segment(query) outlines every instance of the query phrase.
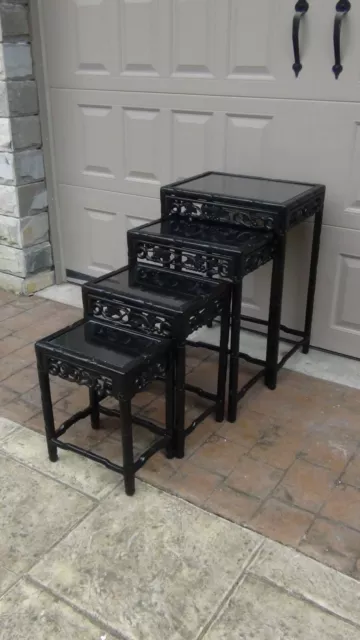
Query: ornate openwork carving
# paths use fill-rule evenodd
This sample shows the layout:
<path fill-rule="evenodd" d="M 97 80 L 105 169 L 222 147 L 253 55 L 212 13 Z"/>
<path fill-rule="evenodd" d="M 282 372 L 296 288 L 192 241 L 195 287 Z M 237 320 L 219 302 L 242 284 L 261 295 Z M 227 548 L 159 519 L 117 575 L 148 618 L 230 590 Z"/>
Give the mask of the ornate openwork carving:
<path fill-rule="evenodd" d="M 139 262 L 154 264 L 170 269 L 176 268 L 180 271 L 186 271 L 214 278 L 231 279 L 233 270 L 231 258 L 220 256 L 208 255 L 201 253 L 185 251 L 169 247 L 165 247 L 154 243 L 139 241 L 136 246 L 136 255 Z"/>
<path fill-rule="evenodd" d="M 171 337 L 171 323 L 166 317 L 149 311 L 145 311 L 132 307 L 114 303 L 112 304 L 98 300 L 92 300 L 90 304 L 91 312 L 95 318 L 108 321 L 118 326 L 127 327 L 148 335 L 154 335 L 166 337 Z"/>
<path fill-rule="evenodd" d="M 99 394 L 108 396 L 112 394 L 112 380 L 106 377 L 72 365 L 57 359 L 49 359 L 49 373 L 53 376 L 59 377 L 70 382 L 78 383 L 78 385 L 85 386 L 99 393 Z"/>
<path fill-rule="evenodd" d="M 202 283 L 200 279 L 192 279 L 188 278 L 184 281 L 183 274 L 177 277 L 177 273 L 173 269 L 170 274 L 169 272 L 151 268 L 138 266 L 136 273 L 136 280 L 137 284 L 145 285 L 164 290 L 168 293 L 172 293 L 176 296 L 178 294 L 186 291 L 186 293 L 196 296 L 202 296 L 207 294 L 209 289 L 205 287 L 206 282 Z"/>
<path fill-rule="evenodd" d="M 204 326 L 208 322 L 212 320 L 221 314 L 224 304 L 224 299 L 215 299 L 207 304 L 204 308 L 200 309 L 189 318 L 189 325 L 188 323 L 189 332 L 192 332 Z"/>
<path fill-rule="evenodd" d="M 212 204 L 205 202 L 182 199 L 176 199 L 168 197 L 167 202 L 168 216 L 178 218 L 198 219 L 204 221 L 209 221 L 219 223 L 227 222 L 247 229 L 269 231 L 273 230 L 275 226 L 276 220 L 270 213 L 249 209 L 247 210 L 235 207 L 231 207 L 218 204 Z"/>
<path fill-rule="evenodd" d="M 77 384 L 81 386 L 85 386 L 95 391 L 102 397 L 113 395 L 113 384 L 111 379 L 107 377 L 73 365 L 65 362 L 59 359 L 50 359 L 48 366 L 49 374 Z M 146 387 L 154 380 L 160 378 L 164 378 L 166 370 L 165 361 L 150 364 L 135 378 L 134 385 L 134 392 L 141 391 Z M 120 392 L 119 397 L 124 397 Z"/>
<path fill-rule="evenodd" d="M 324 203 L 323 196 L 318 196 L 300 204 L 295 206 L 289 213 L 289 226 L 292 227 L 297 225 L 308 218 L 318 213 L 322 210 Z"/>
<path fill-rule="evenodd" d="M 242 227 L 253 230 L 271 231 L 275 228 L 276 224 L 276 217 L 275 219 L 268 214 L 255 211 L 247 210 L 237 210 L 233 217 L 234 223 Z"/>
<path fill-rule="evenodd" d="M 249 274 L 268 262 L 273 259 L 275 251 L 273 244 L 269 244 L 264 246 L 261 250 L 258 250 L 246 256 L 244 266 L 244 275 Z"/>
<path fill-rule="evenodd" d="M 164 379 L 166 367 L 164 362 L 157 362 L 149 366 L 148 369 L 142 372 L 136 377 L 135 382 L 135 386 L 137 391 L 141 391 L 145 389 L 153 380 L 158 379 Z"/>
<path fill-rule="evenodd" d="M 220 223 L 226 222 L 250 230 L 274 231 L 281 223 L 281 217 L 286 214 L 273 213 L 250 208 L 246 209 L 224 205 L 198 201 L 194 201 L 182 198 L 175 198 L 172 196 L 167 196 L 167 210 L 169 217 L 180 219 L 195 219 Z M 289 226 L 294 226 L 313 215 L 323 207 L 323 200 L 322 196 L 312 197 L 306 201 L 301 203 L 297 203 L 289 213 Z"/>

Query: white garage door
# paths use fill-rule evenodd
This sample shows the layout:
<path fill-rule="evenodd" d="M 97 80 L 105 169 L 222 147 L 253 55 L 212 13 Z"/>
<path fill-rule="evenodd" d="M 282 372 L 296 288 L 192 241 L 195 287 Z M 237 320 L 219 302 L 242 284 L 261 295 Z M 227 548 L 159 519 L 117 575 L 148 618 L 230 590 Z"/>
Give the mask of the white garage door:
<path fill-rule="evenodd" d="M 293 56 L 291 33 L 295 0 L 91 0 L 42 0 L 42 24 L 55 146 L 55 159 L 64 253 L 68 272 L 96 276 L 127 263 L 126 232 L 130 227 L 159 216 L 159 187 L 171 181 L 210 169 L 325 183 L 327 196 L 316 302 L 313 344 L 334 351 L 360 356 L 360 127 L 360 35 L 360 7 L 354 4 L 342 26 L 342 53 L 344 70 L 337 81 L 332 73 L 335 0 L 314 0 L 300 27 L 303 69 L 297 80 L 292 70 Z M 305 267 L 311 227 L 310 223 L 290 234 L 284 321 L 297 325 L 302 322 Z M 266 315 L 269 267 L 246 282 L 246 311 L 258 316 Z"/>

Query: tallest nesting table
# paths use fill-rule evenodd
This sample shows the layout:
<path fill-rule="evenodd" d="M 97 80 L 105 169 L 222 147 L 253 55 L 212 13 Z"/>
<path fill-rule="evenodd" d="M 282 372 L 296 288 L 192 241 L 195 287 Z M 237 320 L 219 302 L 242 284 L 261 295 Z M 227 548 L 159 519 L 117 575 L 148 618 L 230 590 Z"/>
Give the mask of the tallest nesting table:
<path fill-rule="evenodd" d="M 276 388 L 278 371 L 293 354 L 302 347 L 304 354 L 308 352 L 310 345 L 316 281 L 325 194 L 325 186 L 321 185 L 268 179 L 217 172 L 207 172 L 196 176 L 170 184 L 161 189 L 161 214 L 163 220 L 174 220 L 195 221 L 220 228 L 222 238 L 226 233 L 228 243 L 236 234 L 236 228 L 271 235 L 273 266 L 268 321 L 260 320 L 252 317 L 241 315 L 242 293 L 240 278 L 232 278 L 232 334 L 230 356 L 229 420 L 234 421 L 236 417 L 236 403 L 263 374 L 267 385 L 271 390 Z M 281 324 L 281 320 L 287 235 L 291 229 L 312 217 L 314 218 L 313 235 L 305 312 L 305 322 L 303 331 L 292 329 Z M 268 327 L 266 361 L 261 361 L 239 352 L 240 326 L 241 320 Z M 237 388 L 239 357 L 265 367 L 241 389 Z M 292 346 L 279 363 L 279 344 L 281 331 L 294 340 Z M 211 345 L 198 342 L 199 346 L 211 347 Z M 177 264 L 181 266 L 181 259 L 178 255 Z M 212 277 L 211 270 L 205 274 Z"/>

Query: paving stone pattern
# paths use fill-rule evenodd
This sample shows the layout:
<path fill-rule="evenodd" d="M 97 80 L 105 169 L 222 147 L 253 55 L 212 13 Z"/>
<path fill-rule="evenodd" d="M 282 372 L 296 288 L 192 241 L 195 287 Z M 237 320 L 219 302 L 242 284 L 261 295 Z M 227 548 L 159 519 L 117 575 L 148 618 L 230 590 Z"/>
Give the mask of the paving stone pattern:
<path fill-rule="evenodd" d="M 297 550 L 356 579 L 360 579 L 360 391 L 283 370 L 277 391 L 269 392 L 260 382 L 242 405 L 237 422 L 218 424 L 210 417 L 187 440 L 186 459 L 169 461 L 159 452 L 138 474 L 143 480 L 224 518 Z M 102 500 L 118 484 L 112 473 L 102 469 L 95 480 L 86 462 L 74 454 L 60 453 L 60 461 L 56 466 L 48 464 L 43 444 L 31 434 L 44 433 L 33 346 L 35 340 L 79 318 L 82 311 L 36 297 L 24 298 L 0 291 L 0 400 L 2 417 L 28 428 L 20 434 L 7 427 L 5 453 L 31 468 L 61 481 L 65 458 L 69 483 L 73 489 L 90 495 L 93 500 Z M 82 421 L 66 434 L 70 441 L 90 448 L 117 461 L 122 460 L 118 421 L 106 417 L 99 432 L 91 431 L 88 420 Z M 87 403 L 87 390 L 56 379 L 52 385 L 56 419 L 59 424 Z M 188 381 L 212 389 L 216 376 L 216 360 L 208 351 L 191 349 L 187 355 Z M 133 408 L 149 418 L 163 422 L 165 407 L 162 385 L 157 383 L 136 398 Z M 187 398 L 187 421 L 191 421 L 205 403 L 189 394 Z M 137 452 L 149 443 L 149 434 L 139 427 L 135 428 L 135 444 Z M 243 381 L 249 376 L 249 370 L 243 369 L 240 376 Z M 248 589 L 255 589 L 252 582 Z"/>
<path fill-rule="evenodd" d="M 61 464 L 50 464 L 45 460 L 45 436 L 1 417 L 0 427 L 0 640 L 68 640 L 201 640 L 309 640 L 356 640 L 360 632 L 359 598 L 360 586 L 357 581 L 291 549 L 138 480 L 136 496 L 130 499 L 124 494 L 121 478 L 91 461 L 82 463 L 69 452 L 61 452 Z"/>

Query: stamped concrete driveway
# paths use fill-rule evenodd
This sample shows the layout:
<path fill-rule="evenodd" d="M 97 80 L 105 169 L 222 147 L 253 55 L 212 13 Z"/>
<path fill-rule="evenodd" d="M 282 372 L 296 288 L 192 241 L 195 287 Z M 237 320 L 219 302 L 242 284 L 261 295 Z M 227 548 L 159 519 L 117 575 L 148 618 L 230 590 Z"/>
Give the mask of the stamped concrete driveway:
<path fill-rule="evenodd" d="M 63 451 L 56 465 L 46 460 L 44 437 L 7 419 L 0 419 L 0 640 L 111 640 L 115 638 L 133 640 L 303 640 L 358 640 L 360 633 L 359 582 L 273 541 L 138 480 L 135 498 L 125 497 L 120 477 L 93 462 Z"/>

